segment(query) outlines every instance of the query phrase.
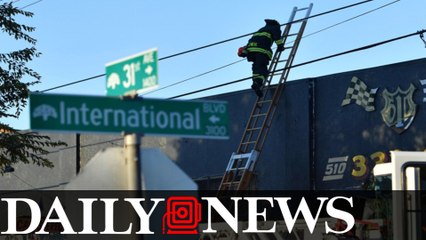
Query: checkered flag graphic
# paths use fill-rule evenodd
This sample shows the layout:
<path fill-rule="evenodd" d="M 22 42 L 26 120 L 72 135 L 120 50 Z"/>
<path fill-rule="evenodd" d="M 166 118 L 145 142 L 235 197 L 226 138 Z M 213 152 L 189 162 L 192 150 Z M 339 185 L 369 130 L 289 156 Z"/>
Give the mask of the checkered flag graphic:
<path fill-rule="evenodd" d="M 375 110 L 374 103 L 375 95 L 378 89 L 378 88 L 373 89 L 369 89 L 365 83 L 358 78 L 354 76 L 351 81 L 350 85 L 347 90 L 345 98 L 340 106 L 344 106 L 350 104 L 354 102 L 358 105 L 364 108 L 366 112 L 367 111 L 369 112 Z"/>

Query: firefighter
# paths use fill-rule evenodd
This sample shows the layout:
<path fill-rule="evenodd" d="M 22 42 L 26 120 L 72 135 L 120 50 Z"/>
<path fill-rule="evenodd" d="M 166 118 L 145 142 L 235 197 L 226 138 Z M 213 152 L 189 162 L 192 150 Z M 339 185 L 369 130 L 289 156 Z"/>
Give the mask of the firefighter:
<path fill-rule="evenodd" d="M 272 50 L 271 48 L 274 41 L 277 46 L 277 51 L 283 51 L 284 49 L 283 42 L 281 38 L 281 31 L 279 22 L 275 20 L 269 19 L 265 19 L 266 25 L 253 34 L 249 40 L 247 45 L 239 49 L 238 54 L 241 57 L 247 57 L 248 61 L 253 63 L 252 66 L 252 77 L 253 83 L 251 87 L 256 93 L 257 97 L 262 97 L 263 93 L 261 89 L 263 85 L 265 80 L 268 76 L 268 64 L 272 57 Z"/>

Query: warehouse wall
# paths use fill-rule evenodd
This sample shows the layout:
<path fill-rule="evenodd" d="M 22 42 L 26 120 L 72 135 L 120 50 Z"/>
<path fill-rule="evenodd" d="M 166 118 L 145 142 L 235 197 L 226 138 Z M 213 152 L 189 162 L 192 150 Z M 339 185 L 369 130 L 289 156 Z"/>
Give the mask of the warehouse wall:
<path fill-rule="evenodd" d="M 362 188 L 369 178 L 369 173 L 376 161 L 388 161 L 388 151 L 394 149 L 420 151 L 426 150 L 426 104 L 422 98 L 426 98 L 421 81 L 426 79 L 426 58 L 406 62 L 314 78 L 288 82 L 284 90 L 265 145 L 256 168 L 256 176 L 251 187 L 258 189 L 355 189 Z M 232 152 L 236 151 L 255 100 L 255 94 L 250 89 L 209 97 L 205 99 L 228 101 L 230 138 L 225 140 L 145 136 L 142 140 L 143 147 L 157 147 L 163 151 L 191 177 L 197 180 L 202 188 L 217 189 Z M 64 151 L 55 152 L 47 156 L 57 165 L 48 173 L 58 177 L 47 180 L 45 170 L 31 165 L 19 165 L 15 172 L 23 181 L 32 182 L 36 188 L 68 181 L 76 174 L 76 155 L 80 156 L 81 168 L 101 149 L 123 145 L 122 135 L 97 135 L 81 134 L 79 148 L 74 134 L 50 134 L 55 138 L 61 139 L 69 143 L 69 147 Z M 342 106 L 353 77 L 357 77 L 367 86 L 368 90 L 378 88 L 377 92 L 372 98 L 373 111 L 369 111 L 355 103 Z M 413 107 L 416 114 L 405 123 L 407 129 L 399 133 L 384 123 L 382 112 L 396 116 L 396 113 L 404 113 L 408 116 L 413 113 Z M 26 189 L 30 187 L 14 176 L 10 175 L 0 177 L 1 189 Z M 415 89 L 411 95 L 407 91 L 411 83 Z"/>
<path fill-rule="evenodd" d="M 426 79 L 426 59 L 412 61 L 374 68 L 337 74 L 318 78 L 315 82 L 315 123 L 313 127 L 315 134 L 315 160 L 316 187 L 320 189 L 347 189 L 359 188 L 368 181 L 369 173 L 377 160 L 382 159 L 389 161 L 389 151 L 396 149 L 410 151 L 423 151 L 426 147 L 426 103 L 422 101 L 426 95 L 420 80 Z M 374 111 L 367 111 L 357 104 L 341 105 L 351 81 L 355 75 L 370 88 L 379 88 L 374 98 Z M 385 124 L 381 112 L 385 110 L 390 115 L 407 114 L 414 109 L 415 114 L 411 124 L 405 131 L 399 133 Z M 329 159 L 337 157 L 347 157 L 347 166 L 342 179 L 323 181 Z M 401 93 L 408 90 L 411 84 L 415 89 L 411 98 L 408 93 Z M 392 98 L 386 97 L 385 90 L 390 93 L 397 94 Z M 389 101 L 387 107 L 385 97 Z M 401 91 L 397 91 L 399 86 Z"/>

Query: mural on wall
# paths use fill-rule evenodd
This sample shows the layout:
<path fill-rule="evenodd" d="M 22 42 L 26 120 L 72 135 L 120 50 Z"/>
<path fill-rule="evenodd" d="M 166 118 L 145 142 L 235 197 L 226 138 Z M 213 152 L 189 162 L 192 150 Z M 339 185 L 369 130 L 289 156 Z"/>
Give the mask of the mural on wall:
<path fill-rule="evenodd" d="M 362 107 L 368 112 L 373 111 L 375 110 L 374 103 L 375 96 L 378 89 L 379 88 L 369 89 L 367 86 L 364 82 L 357 77 L 354 76 L 351 81 L 350 85 L 347 90 L 345 98 L 342 103 L 341 106 L 345 106 L 354 103 Z"/>
<path fill-rule="evenodd" d="M 409 89 L 403 90 L 398 86 L 396 90 L 392 92 L 387 89 L 382 90 L 381 95 L 385 101 L 385 105 L 381 112 L 382 118 L 385 124 L 390 127 L 398 133 L 401 133 L 408 129 L 413 121 L 416 113 L 417 104 L 414 102 L 413 97 L 414 92 L 417 88 L 412 84 L 410 84 Z M 361 80 L 358 77 L 354 76 L 351 81 L 350 85 L 347 90 L 346 95 L 342 102 L 341 107 L 354 103 L 364 108 L 365 111 L 370 112 L 375 111 L 375 106 L 374 106 L 376 94 L 379 88 L 375 88 L 371 89 Z M 426 80 L 420 80 L 420 83 L 425 86 L 424 93 L 426 93 Z M 426 103 L 426 97 L 422 99 Z"/>
<path fill-rule="evenodd" d="M 402 133 L 404 131 L 408 129 L 413 121 L 416 114 L 416 105 L 413 100 L 413 94 L 416 88 L 413 84 L 410 84 L 409 89 L 403 90 L 398 86 L 397 90 L 393 92 L 389 92 L 386 88 L 383 92 L 382 95 L 385 101 L 385 105 L 381 113 L 383 120 L 388 127 L 390 127 L 398 133 Z"/>
<path fill-rule="evenodd" d="M 423 88 L 424 97 L 423 98 L 423 103 L 425 103 L 426 101 L 426 79 L 422 79 L 424 80 L 419 80 L 419 81 Z"/>
<path fill-rule="evenodd" d="M 328 105 L 322 105 L 315 113 L 322 113 L 316 116 L 316 125 L 322 128 L 316 128 L 317 133 L 316 156 L 317 176 L 316 185 L 318 189 L 366 189 L 372 180 L 372 170 L 375 165 L 391 161 L 389 151 L 397 150 L 414 151 L 421 151 L 426 150 L 426 141 L 421 140 L 426 136 L 426 128 L 421 123 L 420 119 L 424 119 L 426 115 L 423 108 L 420 104 L 426 103 L 426 79 L 419 78 L 419 72 L 415 73 L 408 70 L 399 69 L 396 75 L 392 70 L 380 72 L 361 73 L 362 77 L 357 74 L 346 76 L 347 86 L 343 83 L 341 87 L 335 88 L 336 78 L 331 77 L 318 82 L 323 90 L 332 87 L 340 92 L 344 89 L 343 95 L 333 97 L 340 107 L 331 107 L 332 99 L 328 99 Z M 416 92 L 417 88 L 423 91 Z"/>

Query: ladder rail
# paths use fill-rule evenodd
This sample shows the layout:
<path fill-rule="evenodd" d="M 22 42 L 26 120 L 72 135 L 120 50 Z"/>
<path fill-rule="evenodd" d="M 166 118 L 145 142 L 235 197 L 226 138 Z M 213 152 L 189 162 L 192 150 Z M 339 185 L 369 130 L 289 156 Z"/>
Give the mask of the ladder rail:
<path fill-rule="evenodd" d="M 265 86 L 266 87 L 266 91 L 267 93 L 274 77 L 274 74 L 278 66 L 279 60 L 281 56 L 282 52 L 278 51 L 275 51 L 274 57 L 272 58 L 272 62 L 269 67 L 268 70 L 269 74 L 270 74 L 268 78 L 267 79 Z M 287 24 L 282 35 L 283 44 L 285 44 L 287 40 L 289 32 L 290 32 L 292 25 L 293 24 Z M 263 96 L 266 96 L 266 92 L 265 95 Z"/>
<path fill-rule="evenodd" d="M 249 153 L 243 154 L 232 154 L 225 173 L 220 185 L 220 190 L 230 190 L 235 184 L 237 189 L 239 188 L 240 184 L 243 180 L 247 179 L 247 173 L 252 172 L 253 168 L 254 170 L 255 163 L 258 157 L 258 152 L 253 150 Z M 240 176 L 239 180 L 236 179 Z M 251 171 L 245 171 L 249 169 Z M 244 165 L 244 167 L 241 166 Z"/>
<path fill-rule="evenodd" d="M 237 152 L 232 154 L 230 161 L 222 179 L 219 190 L 234 190 L 238 191 L 247 189 L 254 174 L 254 170 L 257 162 L 257 159 L 261 152 L 265 143 L 275 115 L 281 94 L 283 90 L 300 43 L 304 31 L 313 6 L 312 2 L 309 7 L 300 9 L 294 7 L 290 17 L 289 24 L 286 25 L 282 35 L 283 44 L 286 44 L 289 36 L 296 36 L 291 47 L 285 49 L 291 49 L 287 56 L 286 60 L 280 60 L 282 52 L 275 51 L 271 63 L 268 68 L 269 76 L 265 81 L 263 90 L 264 94 L 261 98 L 258 97 L 253 107 L 242 137 L 238 146 Z M 294 21 L 296 13 L 303 10 L 307 10 L 304 18 Z M 296 34 L 290 34 L 293 25 L 300 25 Z M 280 76 L 277 85 L 271 85 L 275 76 Z M 244 167 L 241 166 L 244 162 L 240 156 L 250 156 L 247 160 Z M 282 70 L 278 68 L 278 64 L 285 61 L 285 66 Z M 277 75 L 276 72 L 282 72 Z"/>
<path fill-rule="evenodd" d="M 246 125 L 246 129 L 252 128 L 257 125 L 258 118 L 253 119 L 252 115 L 253 116 L 257 115 L 261 110 L 263 105 L 262 102 L 259 106 L 260 99 L 258 97 L 257 102 L 254 106 L 250 115 L 251 116 L 248 121 Z M 248 132 L 244 130 L 243 136 L 241 139 L 237 152 L 238 153 L 242 153 L 247 152 L 248 146 L 247 144 L 242 144 L 246 141 L 250 141 L 253 136 L 254 132 L 252 131 Z M 271 64 L 269 65 L 268 72 L 271 73 L 275 72 L 278 65 L 278 61 L 281 55 L 281 52 L 275 51 Z M 272 73 L 267 79 L 266 84 L 266 90 L 264 95 L 262 99 L 265 99 L 268 95 L 269 87 L 274 77 Z M 282 35 L 283 37 L 284 44 L 290 31 L 292 24 L 287 24 L 285 29 Z M 293 21 L 295 14 L 295 7 L 289 21 L 289 22 Z"/>
<path fill-rule="evenodd" d="M 260 154 L 263 148 L 264 143 L 271 127 L 273 118 L 275 114 L 280 97 L 283 89 L 286 82 L 292 65 L 296 54 L 305 28 L 308 20 L 304 20 L 300 26 L 299 33 L 295 41 L 293 46 L 294 46 L 289 54 L 290 58 L 287 62 L 279 82 L 276 90 L 273 97 L 272 102 L 269 107 L 267 117 L 261 127 L 261 131 L 265 132 L 258 134 L 257 144 L 255 144 L 254 148 Z"/>
<path fill-rule="evenodd" d="M 272 80 L 274 77 L 273 73 L 276 71 L 278 64 L 279 57 L 281 56 L 281 52 L 276 51 L 273 60 L 277 62 L 270 65 L 269 72 L 272 73 L 268 78 L 265 93 L 263 99 L 258 98 L 257 102 L 253 107 L 251 116 L 247 124 L 246 129 L 256 126 L 258 119 L 259 111 L 261 111 L 262 105 L 259 106 L 259 102 L 260 102 L 266 98 L 270 88 Z M 282 82 L 282 80 L 286 81 L 288 76 L 290 66 L 293 64 L 294 56 L 301 38 L 298 36 L 295 41 L 295 42 L 291 48 L 291 52 L 289 54 L 289 58 L 286 63 L 284 70 L 281 74 L 280 81 L 278 84 L 279 87 Z M 278 87 L 275 91 L 272 97 L 271 102 L 266 113 L 266 117 L 263 121 L 262 126 L 260 131 L 262 131 L 266 124 L 266 131 L 270 130 L 269 129 L 268 123 L 268 118 L 272 118 L 274 114 L 270 117 L 271 109 L 277 104 L 277 100 L 281 96 L 282 88 Z M 242 139 L 240 144 L 244 143 L 244 141 L 250 141 L 254 133 L 252 130 L 248 133 L 245 132 Z M 286 39 L 292 25 L 288 24 L 283 34 L 284 38 Z M 248 145 L 246 144 L 239 147 L 237 152 L 247 152 Z M 260 152 L 263 147 L 263 140 L 260 146 L 255 145 L 254 149 Z M 299 29 L 299 33 L 301 29 L 304 30 L 304 26 L 306 26 L 306 21 L 303 21 Z M 259 132 L 256 138 L 258 142 L 262 137 L 262 132 Z M 254 123 L 252 121 L 255 116 Z"/>

